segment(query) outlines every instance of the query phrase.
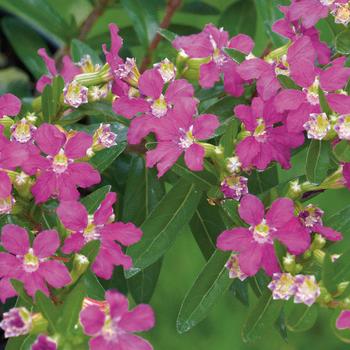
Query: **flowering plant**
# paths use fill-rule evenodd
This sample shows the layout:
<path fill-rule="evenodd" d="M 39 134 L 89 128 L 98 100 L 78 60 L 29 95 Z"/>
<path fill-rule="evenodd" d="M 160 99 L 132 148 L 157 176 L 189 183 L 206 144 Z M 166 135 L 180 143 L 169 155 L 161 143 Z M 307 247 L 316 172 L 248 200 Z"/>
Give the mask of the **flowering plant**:
<path fill-rule="evenodd" d="M 204 319 L 219 298 L 228 290 L 244 304 L 252 304 L 242 328 L 243 341 L 254 342 L 275 326 L 284 339 L 289 332 L 309 330 L 316 322 L 318 309 L 325 308 L 333 313 L 332 323 L 336 336 L 350 343 L 350 284 L 348 239 L 350 207 L 341 203 L 331 210 L 326 204 L 329 195 L 342 193 L 349 200 L 350 178 L 350 30 L 350 2 L 346 0 L 291 0 L 280 6 L 269 0 L 266 5 L 278 19 L 265 11 L 259 1 L 237 1 L 232 6 L 237 20 L 245 15 L 243 2 L 258 11 L 268 25 L 269 41 L 262 51 L 248 33 L 208 24 L 198 34 L 180 35 L 167 29 L 174 11 L 187 7 L 179 1 L 169 0 L 164 19 L 152 36 L 146 56 L 141 65 L 129 54 L 117 24 L 110 23 L 108 36 L 98 52 L 81 40 L 73 39 L 52 58 L 43 47 L 30 56 L 43 67 L 36 73 L 35 98 L 21 100 L 9 91 L 0 97 L 0 299 L 6 306 L 0 326 L 8 340 L 6 349 L 102 349 L 153 350 L 149 341 L 134 333 L 148 331 L 155 326 L 155 314 L 149 303 L 156 286 L 163 258 L 184 228 L 189 225 L 205 263 L 198 277 L 184 298 L 176 324 L 179 333 L 187 332 Z M 85 39 L 91 26 L 109 3 L 101 0 L 80 28 L 79 39 Z M 135 11 L 147 11 L 135 1 L 121 1 L 134 22 L 140 41 L 145 35 Z M 4 9 L 18 14 L 20 2 L 5 1 Z M 156 59 L 159 42 L 168 46 L 169 56 Z M 330 26 L 335 37 L 330 39 L 325 24 Z M 129 309 L 128 294 L 137 305 Z M 55 30 L 52 36 L 60 38 L 60 32 Z M 32 5 L 26 4 L 28 11 L 34 11 Z"/>

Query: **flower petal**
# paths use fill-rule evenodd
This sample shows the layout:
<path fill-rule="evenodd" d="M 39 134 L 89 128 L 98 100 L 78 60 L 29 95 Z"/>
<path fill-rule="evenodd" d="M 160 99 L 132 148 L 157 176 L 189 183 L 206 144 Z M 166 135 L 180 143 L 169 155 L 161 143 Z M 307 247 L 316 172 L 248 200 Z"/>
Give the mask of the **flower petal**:
<path fill-rule="evenodd" d="M 278 228 L 282 227 L 288 223 L 294 216 L 294 203 L 291 199 L 285 198 L 279 198 L 273 202 L 271 206 L 266 215 L 267 224 L 273 227 Z"/>
<path fill-rule="evenodd" d="M 29 238 L 27 231 L 23 228 L 19 226 L 12 224 L 8 224 L 3 227 L 1 237 L 1 243 L 4 248 L 9 252 L 15 255 L 25 255 L 28 251 L 30 247 Z"/>
<path fill-rule="evenodd" d="M 87 151 L 92 145 L 93 141 L 93 140 L 92 136 L 84 132 L 77 132 L 73 137 L 69 138 L 65 146 L 65 153 L 68 158 L 73 159 L 77 159 L 81 158 L 86 157 Z"/>
<path fill-rule="evenodd" d="M 60 245 L 60 241 L 59 236 L 56 230 L 47 230 L 40 232 L 35 238 L 33 244 L 33 248 L 35 255 L 39 258 L 46 258 L 51 256 L 55 254 Z"/>
<path fill-rule="evenodd" d="M 210 138 L 214 134 L 216 129 L 220 126 L 220 124 L 217 116 L 212 114 L 203 114 L 195 118 L 193 125 L 193 136 L 197 139 L 201 140 Z"/>
<path fill-rule="evenodd" d="M 336 328 L 341 329 L 350 329 L 350 310 L 344 310 L 343 312 L 342 310 L 339 316 L 336 321 Z"/>
<path fill-rule="evenodd" d="M 12 190 L 12 186 L 11 181 L 7 173 L 0 171 L 0 199 L 6 198 L 11 194 Z"/>
<path fill-rule="evenodd" d="M 55 288 L 61 288 L 69 284 L 72 280 L 68 270 L 66 266 L 62 263 L 54 260 L 50 260 L 40 264 L 39 270 L 38 270 L 40 274 L 47 282 L 49 284 Z"/>
<path fill-rule="evenodd" d="M 11 116 L 15 116 L 20 112 L 21 108 L 21 103 L 20 99 L 15 96 L 15 95 L 8 93 L 1 96 L 0 97 L 0 117 L 1 119 L 4 115 Z"/>
<path fill-rule="evenodd" d="M 63 146 L 66 140 L 64 133 L 59 130 L 56 126 L 50 124 L 44 123 L 37 129 L 34 135 L 35 141 L 41 150 L 48 155 L 55 156 Z"/>
<path fill-rule="evenodd" d="M 155 323 L 155 316 L 152 308 L 149 305 L 141 304 L 136 306 L 132 311 L 125 313 L 120 321 L 119 326 L 124 330 L 128 332 L 141 332 L 146 331 L 154 327 Z"/>
<path fill-rule="evenodd" d="M 80 312 L 80 316 L 79 318 L 84 330 L 84 333 L 90 336 L 92 336 L 98 333 L 102 328 L 104 324 L 105 320 L 105 315 L 97 305 L 90 305 L 86 307 Z"/>
<path fill-rule="evenodd" d="M 193 171 L 199 171 L 203 170 L 203 163 L 205 154 L 205 150 L 204 149 L 201 145 L 193 143 L 190 147 L 185 150 L 185 157 L 184 155 L 185 162 L 188 168 Z"/>
<path fill-rule="evenodd" d="M 213 87 L 216 82 L 220 80 L 220 71 L 218 67 L 213 60 L 208 63 L 200 65 L 200 77 L 199 82 L 201 86 L 202 87 L 206 89 Z"/>
<path fill-rule="evenodd" d="M 262 264 L 262 259 L 265 246 L 266 245 L 259 244 L 255 242 L 253 243 L 252 243 L 249 249 L 239 254 L 239 265 L 242 271 L 249 276 L 251 276 L 255 275 L 258 271 Z"/>
<path fill-rule="evenodd" d="M 111 192 L 107 194 L 105 198 L 101 203 L 94 215 L 94 224 L 97 225 L 106 224 L 109 219 L 113 214 L 113 206 L 116 202 L 117 201 L 117 197 L 116 193 L 112 192 Z"/>
<path fill-rule="evenodd" d="M 217 248 L 224 251 L 230 251 L 241 252 L 247 250 L 250 246 L 252 242 L 252 235 L 250 231 L 246 228 L 242 228 L 238 227 L 240 228 L 236 228 L 222 232 L 219 236 L 217 240 Z"/>
<path fill-rule="evenodd" d="M 79 202 L 75 201 L 61 201 L 57 209 L 57 214 L 60 220 L 67 229 L 74 231 L 80 231 L 86 228 L 88 221 L 88 213 L 84 205 Z"/>
<path fill-rule="evenodd" d="M 261 202 L 259 198 L 253 195 L 247 194 L 242 199 L 240 203 L 238 211 L 241 218 L 247 223 L 253 226 L 260 224 L 264 217 L 264 206 L 262 202 Z"/>
<path fill-rule="evenodd" d="M 158 99 L 161 95 L 164 84 L 163 78 L 162 77 L 158 69 L 149 69 L 144 72 L 140 77 L 138 82 L 138 86 L 141 93 L 146 96 L 150 97 L 154 100 Z"/>
<path fill-rule="evenodd" d="M 116 240 L 125 246 L 129 246 L 139 241 L 142 237 L 142 233 L 141 229 L 137 228 L 134 224 L 130 223 L 115 222 L 107 225 L 101 230 L 101 234 L 103 235 L 103 239 Z"/>

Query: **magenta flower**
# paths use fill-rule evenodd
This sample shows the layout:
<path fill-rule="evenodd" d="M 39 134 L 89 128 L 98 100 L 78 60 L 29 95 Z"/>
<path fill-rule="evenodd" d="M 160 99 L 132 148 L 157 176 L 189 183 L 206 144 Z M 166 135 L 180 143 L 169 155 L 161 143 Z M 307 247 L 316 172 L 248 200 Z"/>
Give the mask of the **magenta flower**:
<path fill-rule="evenodd" d="M 187 36 L 178 36 L 173 42 L 173 46 L 178 50 L 184 51 L 186 55 L 192 58 L 208 58 L 209 62 L 205 63 L 200 66 L 200 78 L 199 83 L 204 88 L 212 88 L 214 84 L 220 80 L 220 75 L 224 74 L 224 90 L 234 96 L 240 96 L 243 92 L 243 81 L 237 73 L 236 69 L 238 65 L 235 61 L 225 53 L 224 48 L 232 48 L 247 55 L 252 51 L 254 44 L 252 40 L 249 36 L 242 34 L 237 35 L 230 40 L 228 32 L 217 28 L 211 24 L 207 24 L 201 33 Z"/>
<path fill-rule="evenodd" d="M 340 58 L 333 61 L 331 66 L 323 70 L 316 69 L 313 65 L 311 67 L 311 60 L 308 60 L 309 64 L 307 65 L 300 63 L 293 72 L 292 77 L 296 83 L 302 87 L 302 90 L 284 89 L 275 97 L 275 105 L 278 112 L 288 112 L 287 121 L 287 126 L 290 131 L 298 132 L 304 130 L 304 124 L 309 120 L 310 115 L 322 113 L 319 100 L 319 87 L 325 92 L 326 98 L 331 108 L 338 113 L 343 114 L 350 113 L 350 97 L 342 94 L 336 93 L 337 90 L 341 90 L 347 83 L 350 77 L 350 68 L 343 67 L 345 62 L 344 58 Z M 296 53 L 295 58 L 298 62 L 298 53 Z"/>
<path fill-rule="evenodd" d="M 11 211 L 15 201 L 11 193 L 12 193 L 12 184 L 10 179 L 7 173 L 0 171 L 0 215 L 5 214 L 9 214 Z"/>
<path fill-rule="evenodd" d="M 37 203 L 45 202 L 50 197 L 57 196 L 59 200 L 74 200 L 79 198 L 79 194 L 77 187 L 87 188 L 100 182 L 100 175 L 89 163 L 78 160 L 86 157 L 87 151 L 92 145 L 93 141 L 92 136 L 84 132 L 78 132 L 69 138 L 55 126 L 48 124 L 43 124 L 36 130 L 34 139 L 40 150 L 47 156 L 33 155 L 22 167 L 28 174 L 33 175 L 39 170 L 39 175 L 35 184 L 31 189 Z"/>
<path fill-rule="evenodd" d="M 345 163 L 343 166 L 342 172 L 343 174 L 344 182 L 347 188 L 350 189 L 350 163 Z"/>
<path fill-rule="evenodd" d="M 297 40 L 301 36 L 306 36 L 310 38 L 313 47 L 317 55 L 318 60 L 320 64 L 328 64 L 330 60 L 331 52 L 326 43 L 320 42 L 320 36 L 319 32 L 315 27 L 311 27 L 306 29 L 302 23 L 298 20 L 291 21 L 290 10 L 290 6 L 280 6 L 279 9 L 284 14 L 284 18 L 278 20 L 274 23 L 272 27 L 273 31 L 293 41 Z"/>
<path fill-rule="evenodd" d="M 336 321 L 336 328 L 341 330 L 344 329 L 350 329 L 350 310 L 343 310 L 339 315 Z"/>
<path fill-rule="evenodd" d="M 90 215 L 82 204 L 76 201 L 62 201 L 57 210 L 57 214 L 64 226 L 73 232 L 65 241 L 62 251 L 67 254 L 80 251 L 83 246 L 88 242 L 92 240 L 100 240 L 101 244 L 98 256 L 93 264 L 92 269 L 98 276 L 105 279 L 109 279 L 112 277 L 114 266 L 121 265 L 128 270 L 132 265 L 132 261 L 130 257 L 124 254 L 120 245 L 128 246 L 134 244 L 140 240 L 142 235 L 142 231 L 131 223 L 113 222 L 114 218 L 113 206 L 116 201 L 116 193 L 109 193 L 98 208 L 94 215 Z"/>
<path fill-rule="evenodd" d="M 144 72 L 140 77 L 138 81 L 139 97 L 122 96 L 116 99 L 112 106 L 116 114 L 120 114 L 128 118 L 132 117 L 139 113 L 143 114 L 139 117 L 134 119 L 131 123 L 128 134 L 128 141 L 132 144 L 138 144 L 148 133 L 156 131 L 159 119 L 165 116 L 170 110 L 175 109 L 177 105 L 181 105 L 181 107 L 187 109 L 189 113 L 195 114 L 198 101 L 194 97 L 194 91 L 193 86 L 183 79 L 172 81 L 167 87 L 165 94 L 163 96 L 163 91 L 165 83 L 158 69 L 154 68 Z"/>
<path fill-rule="evenodd" d="M 265 215 L 264 207 L 261 201 L 255 196 L 248 194 L 241 201 L 239 208 L 239 214 L 242 219 L 251 226 L 248 228 L 240 227 L 225 231 L 218 236 L 217 245 L 218 249 L 226 251 L 233 251 L 238 253 L 239 265 L 242 271 L 250 276 L 255 275 L 261 267 L 269 275 L 280 271 L 278 261 L 276 257 L 273 243 L 275 239 L 283 243 L 292 254 L 301 254 L 310 246 L 310 236 L 294 215 L 294 204 L 292 200 L 285 198 L 280 198 L 273 202 L 270 208 Z"/>
<path fill-rule="evenodd" d="M 15 96 L 15 95 L 8 93 L 1 96 L 0 97 L 0 119 L 4 117 L 5 116 L 15 116 L 20 112 L 21 108 L 21 103 L 20 99 Z"/>
<path fill-rule="evenodd" d="M 157 165 L 158 173 L 159 178 L 172 167 L 183 152 L 185 155 L 185 162 L 189 169 L 195 171 L 199 171 L 203 169 L 203 161 L 205 154 L 205 148 L 197 141 L 210 138 L 214 133 L 219 124 L 218 118 L 214 115 L 210 114 L 206 114 L 195 117 L 187 111 L 180 109 L 176 111 L 170 111 L 166 117 L 162 118 L 157 129 L 157 147 L 147 152 L 146 157 L 147 168 Z"/>
<path fill-rule="evenodd" d="M 329 227 L 324 226 L 322 220 L 324 213 L 321 209 L 311 204 L 309 204 L 300 212 L 298 216 L 304 227 L 308 230 L 310 234 L 313 233 L 319 233 L 327 239 L 333 241 L 337 241 L 342 239 L 343 237 L 341 233 Z"/>
<path fill-rule="evenodd" d="M 6 312 L 3 315 L 3 319 L 0 323 L 0 327 L 3 329 L 6 338 L 19 336 L 28 334 L 31 330 L 33 321 L 32 318 L 32 314 L 24 307 L 15 307 Z"/>
<path fill-rule="evenodd" d="M 108 306 L 104 313 L 98 305 L 90 305 L 84 308 L 80 314 L 80 321 L 86 334 L 91 337 L 89 344 L 91 350 L 98 350 L 102 349 L 109 350 L 121 349 L 144 350 L 152 350 L 153 348 L 147 341 L 133 334 L 135 332 L 140 332 L 147 331 L 154 327 L 155 321 L 153 310 L 150 306 L 143 304 L 137 306 L 132 310 L 128 312 L 128 301 L 126 297 L 118 292 L 114 291 L 107 291 L 105 295 Z"/>
<path fill-rule="evenodd" d="M 61 288 L 71 282 L 71 277 L 67 268 L 64 264 L 56 260 L 52 259 L 52 257 L 60 246 L 60 242 L 58 234 L 55 230 L 48 230 L 40 232 L 35 238 L 31 247 L 27 231 L 23 228 L 12 224 L 8 224 L 3 227 L 1 237 L 1 244 L 7 252 L 2 252 L 0 258 L 0 264 L 5 267 L 5 271 L 9 268 L 8 276 L 23 282 L 25 290 L 34 298 L 36 291 L 40 290 L 47 295 L 49 295 L 47 284 L 55 288 Z"/>
<path fill-rule="evenodd" d="M 48 71 L 48 75 L 44 75 L 37 81 L 36 88 L 39 92 L 43 92 L 45 86 L 51 84 L 53 78 L 59 74 L 63 77 L 65 83 L 69 83 L 77 74 L 81 73 L 81 69 L 74 64 L 69 56 L 63 56 L 63 64 L 62 68 L 60 72 L 57 70 L 55 60 L 49 57 L 45 49 L 43 48 L 38 50 L 38 54 L 44 61 Z"/>
<path fill-rule="evenodd" d="M 41 335 L 43 334 L 39 335 L 37 339 L 33 344 L 31 349 L 34 350 L 56 350 L 57 348 L 57 344 L 55 340 L 45 335 Z"/>
<path fill-rule="evenodd" d="M 301 145 L 305 139 L 302 134 L 293 133 L 288 131 L 286 127 L 282 124 L 285 118 L 284 115 L 277 113 L 274 107 L 273 100 L 265 102 L 259 97 L 253 99 L 251 106 L 239 105 L 234 108 L 234 113 L 243 123 L 249 135 L 240 142 L 236 148 L 236 152 L 244 169 L 254 166 L 262 170 L 266 168 L 272 160 L 279 162 L 285 168 L 290 167 L 289 158 L 290 160 L 290 150 Z"/>

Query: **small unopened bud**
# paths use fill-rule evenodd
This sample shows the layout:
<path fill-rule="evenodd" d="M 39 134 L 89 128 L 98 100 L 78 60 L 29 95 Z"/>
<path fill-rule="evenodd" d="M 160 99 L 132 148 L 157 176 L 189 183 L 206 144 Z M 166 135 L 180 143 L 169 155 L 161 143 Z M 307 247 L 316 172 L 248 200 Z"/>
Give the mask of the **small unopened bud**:
<path fill-rule="evenodd" d="M 89 265 L 89 261 L 87 257 L 81 254 L 75 254 L 73 261 L 73 267 L 71 272 L 72 282 L 73 283 L 85 272 Z"/>
<path fill-rule="evenodd" d="M 11 127 L 14 123 L 14 120 L 6 115 L 1 118 L 0 119 L 0 125 L 3 125 L 6 129 Z"/>
<path fill-rule="evenodd" d="M 299 180 L 294 180 L 289 183 L 289 189 L 286 196 L 292 199 L 296 199 L 300 197 L 302 195 L 303 191 L 301 185 L 299 184 Z"/>
<path fill-rule="evenodd" d="M 140 77 L 140 73 L 136 64 L 136 60 L 133 58 L 126 58 L 125 62 L 124 63 L 119 65 L 117 70 L 113 72 L 117 78 L 121 79 L 126 82 L 130 85 L 136 88 L 138 88 L 138 82 Z"/>
<path fill-rule="evenodd" d="M 111 85 L 112 84 L 108 83 L 102 86 L 93 86 L 89 88 L 89 99 L 92 101 L 99 101 L 105 99 L 110 91 L 111 87 Z"/>
<path fill-rule="evenodd" d="M 311 250 L 318 250 L 322 249 L 325 245 L 326 244 L 326 240 L 322 235 L 318 234 L 317 233 L 314 237 L 314 239 L 311 246 Z"/>
<path fill-rule="evenodd" d="M 242 164 L 237 156 L 232 157 L 228 158 L 227 157 L 226 163 L 226 167 L 227 169 L 231 174 L 239 172 L 241 169 Z"/>
<path fill-rule="evenodd" d="M 283 256 L 283 266 L 284 270 L 288 272 L 293 273 L 295 272 L 295 268 L 296 264 L 295 260 L 295 256 L 288 253 L 287 254 L 284 258 Z"/>
<path fill-rule="evenodd" d="M 100 124 L 99 128 L 96 130 L 93 136 L 93 144 L 92 149 L 94 152 L 99 151 L 103 149 L 112 147 L 112 146 L 116 145 L 116 139 L 117 135 L 111 131 L 110 124 Z"/>

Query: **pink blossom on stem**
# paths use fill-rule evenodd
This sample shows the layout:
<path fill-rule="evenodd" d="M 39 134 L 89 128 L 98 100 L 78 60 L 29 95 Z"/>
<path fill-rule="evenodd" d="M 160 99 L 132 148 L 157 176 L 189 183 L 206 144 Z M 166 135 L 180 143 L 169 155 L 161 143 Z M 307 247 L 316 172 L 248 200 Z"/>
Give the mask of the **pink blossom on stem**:
<path fill-rule="evenodd" d="M 73 136 L 68 137 L 54 125 L 46 124 L 42 124 L 35 133 L 34 139 L 39 148 L 46 156 L 36 155 L 29 158 L 22 167 L 29 175 L 35 175 L 39 169 L 39 173 L 36 183 L 32 188 L 32 192 L 38 204 L 44 202 L 51 197 L 58 197 L 59 200 L 70 200 L 79 198 L 79 194 L 77 187 L 87 188 L 100 182 L 100 175 L 90 164 L 79 160 L 87 156 L 87 150 L 92 146 L 93 142 L 92 136 L 84 132 L 76 132 Z"/>
<path fill-rule="evenodd" d="M 4 117 L 5 116 L 15 116 L 20 112 L 21 108 L 21 100 L 14 95 L 9 93 L 6 94 L 0 96 L 0 119 Z"/>
<path fill-rule="evenodd" d="M 336 328 L 341 330 L 344 329 L 350 329 L 350 310 L 343 310 L 339 315 L 336 321 Z"/>
<path fill-rule="evenodd" d="M 167 117 L 161 119 L 157 131 L 157 147 L 147 152 L 146 157 L 146 161 L 147 167 L 152 167 L 156 165 L 158 170 L 158 177 L 160 177 L 172 167 L 175 163 L 182 153 L 184 153 L 185 162 L 189 169 L 193 171 L 199 171 L 203 170 L 203 161 L 205 154 L 205 148 L 197 141 L 210 138 L 214 133 L 219 124 L 218 118 L 214 115 L 210 114 L 205 114 L 195 117 L 187 111 L 178 109 L 180 110 L 168 112 Z"/>
<path fill-rule="evenodd" d="M 64 264 L 54 259 L 53 257 L 60 245 L 58 233 L 54 230 L 48 230 L 40 232 L 35 238 L 31 247 L 28 233 L 24 228 L 11 224 L 3 226 L 1 237 L 1 244 L 7 252 L 0 253 L 0 265 L 4 267 L 5 274 L 7 271 L 7 277 L 13 278 L 22 281 L 28 294 L 34 297 L 36 292 L 39 290 L 49 296 L 48 284 L 55 288 L 61 288 L 70 283 L 71 279 L 68 269 Z"/>
<path fill-rule="evenodd" d="M 65 241 L 62 251 L 67 254 L 80 251 L 85 244 L 92 240 L 99 240 L 101 244 L 99 252 L 93 264 L 92 269 L 98 276 L 105 279 L 109 279 L 112 277 L 114 266 L 121 265 L 127 270 L 132 266 L 132 262 L 131 258 L 123 253 L 121 245 L 128 246 L 134 244 L 140 240 L 142 235 L 142 231 L 131 223 L 113 222 L 114 218 L 113 206 L 116 201 L 116 193 L 109 193 L 94 214 L 90 216 L 82 204 L 76 201 L 62 201 L 57 210 L 57 214 L 64 226 L 73 232 Z"/>
<path fill-rule="evenodd" d="M 38 336 L 37 339 L 33 344 L 31 349 L 34 350 L 57 350 L 57 344 L 55 340 L 45 335 L 42 334 Z"/>
<path fill-rule="evenodd" d="M 250 225 L 249 228 L 240 227 L 225 231 L 218 236 L 217 245 L 218 249 L 226 251 L 233 251 L 239 254 L 239 265 L 242 271 L 251 277 L 256 274 L 261 267 L 269 275 L 280 271 L 273 244 L 274 240 L 278 240 L 285 245 L 290 253 L 295 254 L 301 254 L 310 246 L 310 236 L 304 227 L 300 223 L 294 215 L 294 204 L 292 200 L 285 198 L 280 198 L 273 202 L 269 210 L 265 213 L 264 207 L 262 203 L 256 196 L 248 194 L 242 198 L 239 208 L 239 215 L 246 223 Z"/>
<path fill-rule="evenodd" d="M 155 319 L 153 311 L 151 307 L 144 304 L 140 304 L 130 311 L 128 311 L 128 301 L 126 297 L 118 292 L 114 291 L 107 291 L 105 295 L 108 306 L 106 311 L 102 311 L 100 307 L 92 304 L 85 307 L 80 314 L 80 322 L 86 335 L 91 337 L 89 343 L 91 350 L 98 350 L 103 349 L 107 350 L 122 349 L 145 350 L 152 350 L 153 348 L 147 341 L 133 334 L 134 333 L 147 331 L 154 327 Z"/>

